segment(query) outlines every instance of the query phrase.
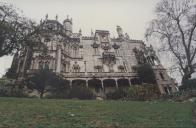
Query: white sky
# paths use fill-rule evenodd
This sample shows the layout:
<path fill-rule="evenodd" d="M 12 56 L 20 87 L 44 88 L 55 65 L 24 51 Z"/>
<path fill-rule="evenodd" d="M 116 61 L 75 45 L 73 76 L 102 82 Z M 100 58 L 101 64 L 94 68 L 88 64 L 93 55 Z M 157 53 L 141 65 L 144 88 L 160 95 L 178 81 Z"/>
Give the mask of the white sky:
<path fill-rule="evenodd" d="M 132 39 L 144 40 L 144 34 L 150 20 L 153 19 L 154 14 L 153 11 L 157 2 L 161 0 L 1 0 L 1 1 L 13 4 L 19 9 L 23 10 L 24 15 L 38 22 L 39 22 L 41 18 L 44 19 L 46 14 L 48 14 L 50 19 L 55 19 L 56 14 L 58 14 L 59 20 L 61 23 L 65 19 L 67 15 L 73 18 L 73 32 L 78 32 L 81 27 L 83 35 L 90 35 L 92 28 L 94 32 L 97 29 L 109 30 L 112 36 L 110 37 L 117 36 L 116 29 L 116 25 L 120 25 L 123 29 L 123 31 L 129 34 Z M 11 65 L 12 57 L 5 56 L 0 58 L 0 76 L 2 76 L 5 72 Z"/>

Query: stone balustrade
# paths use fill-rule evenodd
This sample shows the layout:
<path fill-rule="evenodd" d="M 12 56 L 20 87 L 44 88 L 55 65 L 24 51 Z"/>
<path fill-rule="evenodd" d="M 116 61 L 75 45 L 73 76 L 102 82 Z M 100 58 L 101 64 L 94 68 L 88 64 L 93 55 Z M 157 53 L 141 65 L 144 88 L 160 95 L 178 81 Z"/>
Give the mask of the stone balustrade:
<path fill-rule="evenodd" d="M 104 72 L 85 72 L 87 73 L 83 72 L 78 72 L 74 73 L 62 73 L 63 76 L 67 78 L 76 78 L 74 77 L 79 78 L 77 77 L 82 78 L 94 78 L 92 77 L 98 78 L 102 78 L 102 77 L 104 78 L 105 77 L 109 78 L 112 77 L 110 78 L 115 77 L 137 77 L 137 74 L 135 73 L 130 72 L 128 73 L 124 72 L 126 73 L 122 73 L 120 72 L 118 73 L 114 72 L 116 73 Z"/>

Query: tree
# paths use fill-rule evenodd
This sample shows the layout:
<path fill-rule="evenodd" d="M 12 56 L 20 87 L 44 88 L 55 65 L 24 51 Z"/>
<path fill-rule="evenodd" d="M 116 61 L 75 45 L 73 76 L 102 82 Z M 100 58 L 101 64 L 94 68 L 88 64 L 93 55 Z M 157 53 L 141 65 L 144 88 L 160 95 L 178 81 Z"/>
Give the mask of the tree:
<path fill-rule="evenodd" d="M 160 50 L 166 52 L 170 51 L 169 52 L 174 56 L 177 67 L 175 68 L 178 68 L 182 75 L 182 81 L 190 79 L 192 75 L 195 72 L 196 58 L 196 7 L 192 0 L 161 0 L 161 2 L 157 4 L 155 11 L 156 14 L 156 18 L 152 20 L 149 27 L 146 31 L 146 36 L 147 40 L 151 37 L 156 37 L 153 39 L 159 39 L 161 44 L 161 46 Z"/>
<path fill-rule="evenodd" d="M 62 83 L 60 77 L 51 71 L 47 69 L 42 69 L 36 72 L 31 76 L 29 77 L 25 80 L 25 84 L 27 87 L 28 88 L 34 90 L 34 89 L 38 91 L 40 95 L 40 98 L 43 98 L 44 93 L 48 92 L 49 91 L 54 88 L 54 87 L 60 83 L 62 86 Z"/>
<path fill-rule="evenodd" d="M 144 83 L 155 84 L 156 82 L 155 74 L 154 73 L 151 65 L 149 64 L 141 64 L 143 65 L 139 65 L 136 70 L 137 70 L 139 76 L 141 81 Z"/>
<path fill-rule="evenodd" d="M 0 1 L 0 57 L 14 53 L 16 51 L 20 50 L 20 49 L 26 42 L 28 35 L 32 35 L 31 34 L 34 28 L 35 24 L 34 22 L 27 18 L 22 16 L 19 15 L 21 15 L 19 9 L 17 9 L 13 6 L 5 3 L 1 3 Z"/>

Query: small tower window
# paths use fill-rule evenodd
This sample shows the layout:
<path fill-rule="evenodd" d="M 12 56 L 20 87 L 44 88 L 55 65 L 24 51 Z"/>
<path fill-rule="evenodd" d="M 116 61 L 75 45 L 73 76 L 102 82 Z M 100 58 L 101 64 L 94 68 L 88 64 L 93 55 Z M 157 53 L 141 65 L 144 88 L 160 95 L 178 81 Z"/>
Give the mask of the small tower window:
<path fill-rule="evenodd" d="M 162 72 L 159 73 L 162 80 L 165 80 L 165 78 Z"/>
<path fill-rule="evenodd" d="M 38 65 L 38 69 L 43 69 L 43 62 L 40 61 Z"/>

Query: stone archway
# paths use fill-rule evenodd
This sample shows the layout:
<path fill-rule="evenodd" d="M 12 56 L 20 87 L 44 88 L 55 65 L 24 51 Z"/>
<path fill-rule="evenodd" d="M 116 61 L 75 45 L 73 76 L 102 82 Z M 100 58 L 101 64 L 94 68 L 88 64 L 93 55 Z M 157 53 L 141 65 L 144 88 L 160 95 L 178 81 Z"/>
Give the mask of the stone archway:
<path fill-rule="evenodd" d="M 71 87 L 73 88 L 82 87 L 86 87 L 86 81 L 81 79 L 75 79 L 77 80 L 72 80 Z"/>
<path fill-rule="evenodd" d="M 134 78 L 130 80 L 132 85 L 141 85 L 142 83 L 140 79 L 138 78 Z"/>
<path fill-rule="evenodd" d="M 120 89 L 125 89 L 129 87 L 130 87 L 129 79 L 119 79 L 117 80 L 118 86 Z"/>
<path fill-rule="evenodd" d="M 116 87 L 116 81 L 113 79 L 106 79 L 104 80 L 103 81 L 104 90 L 105 94 L 106 94 L 110 92 L 114 92 L 117 88 Z"/>
<path fill-rule="evenodd" d="M 72 81 L 68 80 L 64 80 L 64 86 L 69 89 L 72 88 L 70 86 L 70 82 Z"/>
<path fill-rule="evenodd" d="M 92 79 L 88 80 L 88 86 L 93 92 L 95 94 L 98 96 L 103 96 L 104 93 L 103 92 L 102 84 L 101 80 L 97 79 Z"/>

